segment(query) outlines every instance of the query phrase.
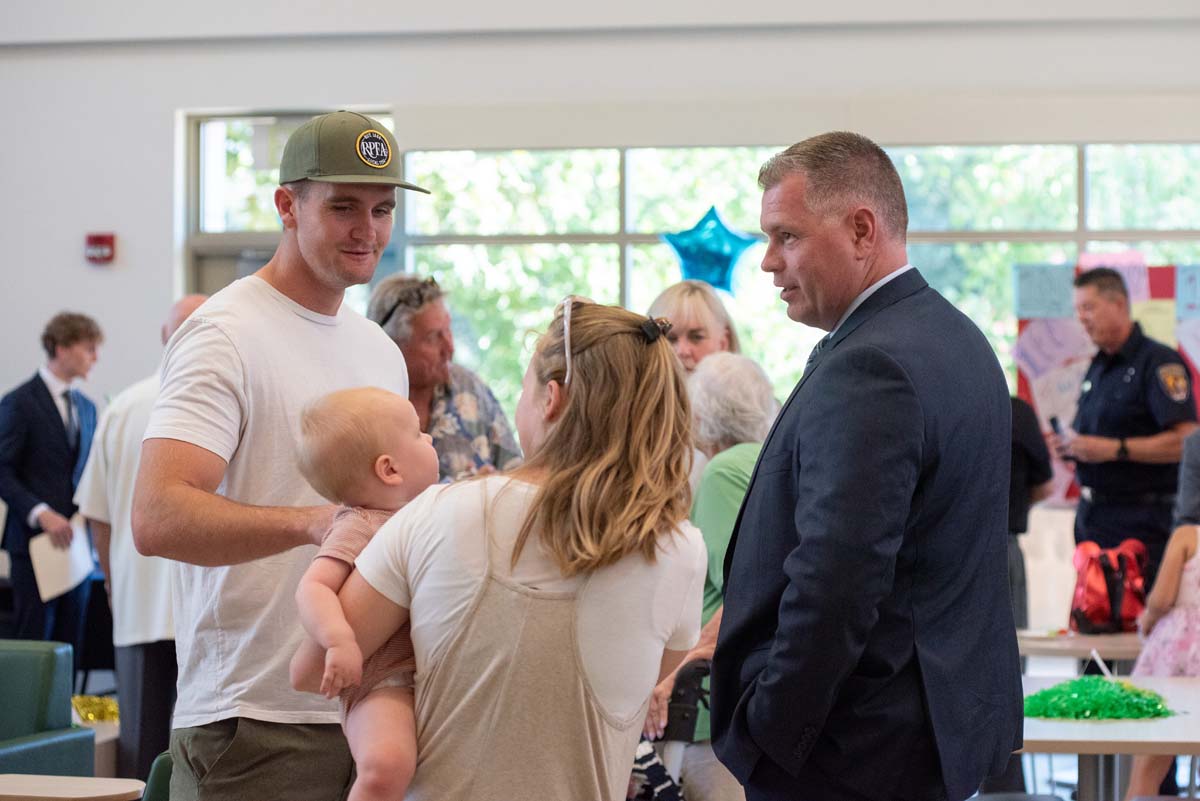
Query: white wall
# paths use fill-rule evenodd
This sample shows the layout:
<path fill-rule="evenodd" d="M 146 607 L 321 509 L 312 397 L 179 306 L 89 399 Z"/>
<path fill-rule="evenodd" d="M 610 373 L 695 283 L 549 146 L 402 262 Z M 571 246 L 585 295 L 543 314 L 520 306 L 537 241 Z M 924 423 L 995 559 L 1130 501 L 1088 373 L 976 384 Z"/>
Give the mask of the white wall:
<path fill-rule="evenodd" d="M 0 387 L 12 386 L 38 363 L 37 335 L 45 320 L 61 307 L 87 311 L 99 318 L 109 338 L 90 390 L 100 399 L 154 369 L 160 316 L 176 294 L 182 232 L 177 213 L 183 116 L 190 111 L 323 109 L 351 105 L 393 105 L 399 139 L 407 145 L 786 143 L 823 129 L 851 126 L 887 143 L 946 141 L 1200 140 L 1200 23 L 1191 3 L 1145 3 L 1147 22 L 1069 21 L 1085 4 L 1072 2 L 1063 22 L 1046 20 L 1045 4 L 1008 4 L 1028 21 L 988 22 L 983 2 L 942 4 L 944 23 L 880 24 L 891 4 L 869 3 L 866 25 L 849 18 L 798 26 L 794 8 L 788 27 L 616 30 L 634 19 L 632 4 L 620 5 L 603 21 L 581 16 L 560 24 L 572 33 L 390 34 L 185 41 L 179 37 L 214 34 L 193 17 L 170 24 L 153 3 L 103 3 L 105 23 L 90 2 L 54 4 L 4 4 L 0 42 L 115 37 L 123 42 L 0 45 L 0 238 L 6 252 L 0 268 Z M 114 231 L 118 236 L 118 261 L 109 268 L 91 268 L 81 256 L 85 232 Z M 267 18 L 239 15 L 225 2 L 194 5 L 241 37 L 266 31 Z M 314 4 L 290 5 L 290 31 L 320 30 L 330 13 Z M 749 20 L 762 21 L 783 8 L 782 2 L 737 5 Z M 1092 17 L 1116 16 L 1121 4 L 1092 2 Z M 546 4 L 525 3 L 523 23 Z M 454 19 L 472 17 L 456 4 Z"/>

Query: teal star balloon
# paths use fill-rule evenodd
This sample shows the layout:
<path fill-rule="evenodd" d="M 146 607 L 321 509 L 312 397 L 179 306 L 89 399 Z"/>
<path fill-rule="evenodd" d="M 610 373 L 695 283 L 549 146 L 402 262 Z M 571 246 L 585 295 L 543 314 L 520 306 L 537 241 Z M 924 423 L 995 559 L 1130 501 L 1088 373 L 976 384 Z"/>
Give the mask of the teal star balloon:
<path fill-rule="evenodd" d="M 724 222 L 713 205 L 694 227 L 688 230 L 660 235 L 662 239 L 673 248 L 681 264 L 684 280 L 701 280 L 717 288 L 732 292 L 732 273 L 739 259 L 746 249 L 758 241 L 757 237 L 730 229 Z"/>

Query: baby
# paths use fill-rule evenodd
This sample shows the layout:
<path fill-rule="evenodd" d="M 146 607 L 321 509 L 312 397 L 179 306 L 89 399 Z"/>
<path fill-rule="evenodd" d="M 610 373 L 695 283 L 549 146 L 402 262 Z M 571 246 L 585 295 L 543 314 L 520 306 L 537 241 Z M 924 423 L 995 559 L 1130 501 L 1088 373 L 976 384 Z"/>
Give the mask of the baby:
<path fill-rule="evenodd" d="M 292 682 L 295 689 L 341 697 L 344 713 L 344 729 L 358 772 L 348 800 L 402 799 L 415 770 L 416 740 L 412 686 L 415 663 L 407 623 L 383 646 L 364 661 L 337 594 L 352 571 L 355 559 L 380 526 L 396 511 L 438 479 L 438 459 L 428 434 L 422 434 L 414 407 L 405 398 L 377 388 L 357 388 L 332 393 L 307 406 L 301 417 L 300 470 L 308 481 L 323 496 L 344 506 L 336 515 L 316 557 L 301 580 L 296 597 L 303 626 L 308 636 L 292 660 Z M 322 661 L 324 668 L 319 688 L 306 682 L 303 676 L 316 674 Z"/>

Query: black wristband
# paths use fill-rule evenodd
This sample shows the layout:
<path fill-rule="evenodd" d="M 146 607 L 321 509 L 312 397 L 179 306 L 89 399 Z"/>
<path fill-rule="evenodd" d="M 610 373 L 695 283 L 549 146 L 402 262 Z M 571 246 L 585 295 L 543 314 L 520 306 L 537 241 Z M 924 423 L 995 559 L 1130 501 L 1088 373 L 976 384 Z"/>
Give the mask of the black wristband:
<path fill-rule="evenodd" d="M 1116 461 L 1129 461 L 1129 453 L 1125 437 L 1121 437 L 1119 440 L 1119 445 L 1116 456 Z"/>

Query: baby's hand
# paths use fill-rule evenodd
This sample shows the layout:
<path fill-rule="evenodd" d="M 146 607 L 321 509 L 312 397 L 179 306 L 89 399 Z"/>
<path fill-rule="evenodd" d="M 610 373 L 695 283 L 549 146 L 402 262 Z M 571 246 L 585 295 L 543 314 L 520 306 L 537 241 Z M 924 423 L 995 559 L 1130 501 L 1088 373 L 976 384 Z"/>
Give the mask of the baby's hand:
<path fill-rule="evenodd" d="M 352 640 L 346 643 L 335 645 L 326 650 L 325 671 L 322 678 L 320 692 L 327 698 L 335 698 L 343 689 L 361 683 L 363 658 L 357 643 Z"/>

